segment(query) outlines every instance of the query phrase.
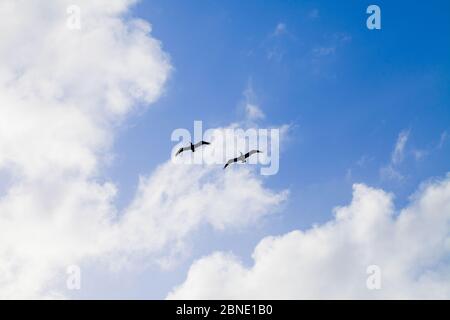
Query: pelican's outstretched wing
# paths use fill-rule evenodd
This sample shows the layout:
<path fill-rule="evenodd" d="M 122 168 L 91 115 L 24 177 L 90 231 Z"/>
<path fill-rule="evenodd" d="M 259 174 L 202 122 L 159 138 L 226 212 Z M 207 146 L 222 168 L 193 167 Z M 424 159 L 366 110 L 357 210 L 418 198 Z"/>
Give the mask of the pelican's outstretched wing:
<path fill-rule="evenodd" d="M 205 141 L 201 141 L 195 144 L 194 145 L 194 149 L 195 149 L 201 146 L 202 145 L 209 145 L 210 143 Z"/>
<path fill-rule="evenodd" d="M 223 169 L 224 169 L 231 164 L 235 162 L 237 162 L 237 158 L 235 158 L 228 160 L 228 161 L 225 165 Z"/>
<path fill-rule="evenodd" d="M 190 147 L 183 147 L 185 148 L 180 148 L 175 155 L 176 156 L 177 156 L 184 151 L 190 150 Z"/>
<path fill-rule="evenodd" d="M 245 154 L 245 158 L 247 158 L 256 153 L 262 153 L 261 151 L 257 150 L 251 150 L 251 151 Z"/>

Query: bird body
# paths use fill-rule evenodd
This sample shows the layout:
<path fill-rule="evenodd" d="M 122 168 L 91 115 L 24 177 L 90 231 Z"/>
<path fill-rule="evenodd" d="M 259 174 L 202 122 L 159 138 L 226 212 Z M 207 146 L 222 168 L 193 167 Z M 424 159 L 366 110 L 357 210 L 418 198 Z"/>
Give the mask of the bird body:
<path fill-rule="evenodd" d="M 231 164 L 240 161 L 243 163 L 246 163 L 247 161 L 246 159 L 250 157 L 252 155 L 256 153 L 262 153 L 261 151 L 257 150 L 252 150 L 243 155 L 241 151 L 241 155 L 238 157 L 228 160 L 223 169 L 224 169 L 230 165 Z"/>
<path fill-rule="evenodd" d="M 199 147 L 203 145 L 209 145 L 210 143 L 205 141 L 201 141 L 195 144 L 194 145 L 191 141 L 190 144 L 190 146 L 186 147 L 183 148 L 183 147 L 179 149 L 175 155 L 176 156 L 177 156 L 181 153 L 185 151 L 189 151 L 195 152 L 195 150 Z"/>

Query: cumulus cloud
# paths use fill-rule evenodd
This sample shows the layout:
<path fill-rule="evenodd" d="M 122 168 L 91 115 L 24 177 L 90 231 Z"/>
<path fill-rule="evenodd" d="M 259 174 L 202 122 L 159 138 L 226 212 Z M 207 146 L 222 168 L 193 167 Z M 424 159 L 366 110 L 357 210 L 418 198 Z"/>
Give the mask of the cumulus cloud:
<path fill-rule="evenodd" d="M 3 17 L 0 22 L 2 41 L 0 45 L 0 102 L 0 171 L 9 178 L 9 183 L 0 196 L 0 297 L 43 297 L 53 291 L 45 288 L 56 273 L 55 269 L 77 261 L 86 256 L 99 254 L 112 246 L 110 224 L 117 214 L 112 204 L 116 191 L 114 184 L 98 182 L 98 174 L 113 141 L 113 129 L 139 102 L 152 103 L 161 95 L 171 67 L 168 57 L 162 50 L 160 42 L 150 36 L 151 26 L 141 20 L 131 19 L 126 21 L 122 18 L 132 1 L 77 1 L 81 12 L 81 30 L 72 30 L 66 27 L 66 8 L 74 3 L 67 1 L 49 1 L 36 3 L 2 0 L 0 4 Z"/>
<path fill-rule="evenodd" d="M 0 298 L 36 298 L 65 296 L 61 286 L 66 266 L 89 260 L 108 260 L 113 264 L 121 258 L 155 254 L 171 245 L 177 247 L 187 235 L 204 223 L 214 228 L 241 227 L 271 212 L 285 198 L 285 194 L 268 191 L 249 170 L 231 171 L 221 177 L 214 176 L 214 168 L 198 167 L 190 171 L 191 184 L 181 182 L 189 167 L 165 163 L 152 174 L 141 177 L 137 193 L 128 207 L 119 212 L 114 205 L 117 187 L 100 174 L 111 155 L 115 128 L 139 106 L 144 107 L 156 101 L 164 92 L 164 86 L 173 67 L 160 42 L 151 35 L 151 26 L 146 22 L 129 16 L 128 11 L 134 1 L 121 0 L 109 1 L 52 1 L 38 2 L 0 0 L 0 11 L 5 13 L 0 21 L 0 60 L 0 177 L 7 179 L 0 189 Z M 81 11 L 81 29 L 73 30 L 66 26 L 68 5 L 77 5 Z M 244 179 L 243 190 L 230 183 L 234 178 Z M 235 211 L 227 215 L 226 208 Z"/>
<path fill-rule="evenodd" d="M 184 282 L 168 295 L 168 299 L 303 299 L 318 298 L 335 299 L 354 298 L 358 299 L 373 298 L 429 298 L 448 299 L 450 295 L 450 267 L 448 259 L 450 248 L 450 173 L 446 178 L 425 184 L 412 196 L 409 204 L 401 210 L 395 210 L 392 194 L 360 184 L 353 185 L 353 200 L 348 206 L 335 208 L 333 220 L 305 231 L 296 230 L 281 236 L 267 237 L 260 241 L 253 253 L 253 266 L 246 266 L 232 253 L 216 252 L 193 263 Z M 368 266 L 377 265 L 381 271 L 381 289 L 369 290 L 366 284 Z"/>
<path fill-rule="evenodd" d="M 34 4 L 24 1 L 11 1 L 3 0 L 1 4 L 4 14 L 0 24 L 2 39 L 0 46 L 0 75 L 1 96 L 0 137 L 0 168 L 8 167 L 29 178 L 36 178 L 57 170 L 90 174 L 96 169 L 98 152 L 108 148 L 111 142 L 111 127 L 135 106 L 137 101 L 152 103 L 160 96 L 171 67 L 167 56 L 161 49 L 160 43 L 149 35 L 150 25 L 140 20 L 123 21 L 121 17 L 131 1 L 80 1 L 82 30 L 70 30 L 66 25 L 68 1 L 48 1 Z"/>
<path fill-rule="evenodd" d="M 274 211 L 286 197 L 286 192 L 275 193 L 265 189 L 260 181 L 254 178 L 249 170 L 229 170 L 224 174 L 212 166 L 208 167 L 179 165 L 171 163 L 166 163 L 158 168 L 150 177 L 141 177 L 136 197 L 128 208 L 120 226 L 122 238 L 120 242 L 124 251 L 140 251 L 146 253 L 161 249 L 172 250 L 167 245 L 177 243 L 186 238 L 186 236 L 203 225 L 208 224 L 217 230 L 223 230 L 228 227 L 241 228 L 257 221 L 264 216 Z M 236 186 L 236 180 L 241 182 Z"/>

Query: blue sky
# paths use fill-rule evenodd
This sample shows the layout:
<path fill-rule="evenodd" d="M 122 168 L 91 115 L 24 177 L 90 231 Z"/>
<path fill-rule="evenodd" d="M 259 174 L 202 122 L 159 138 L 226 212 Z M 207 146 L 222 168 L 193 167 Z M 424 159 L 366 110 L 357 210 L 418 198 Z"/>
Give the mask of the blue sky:
<path fill-rule="evenodd" d="M 281 213 L 270 218 L 264 223 L 244 231 L 217 233 L 202 229 L 195 237 L 192 256 L 173 272 L 153 271 L 151 296 L 161 296 L 184 278 L 188 267 L 193 260 L 214 250 L 231 250 L 248 263 L 254 247 L 262 237 L 310 227 L 316 223 L 322 223 L 332 218 L 332 207 L 350 202 L 353 183 L 360 182 L 395 193 L 395 203 L 401 207 L 424 180 L 445 175 L 450 161 L 450 60 L 450 3 L 446 1 L 420 2 L 402 1 L 376 1 L 381 8 L 382 30 L 366 29 L 366 7 L 372 3 L 365 1 L 334 2 L 330 1 L 154 1 L 141 2 L 129 13 L 152 23 L 152 35 L 161 41 L 164 49 L 170 56 L 174 71 L 162 97 L 152 108 L 131 118 L 119 131 L 115 145 L 116 160 L 106 173 L 119 187 L 118 207 L 125 207 L 135 192 L 138 174 L 153 172 L 157 165 L 167 160 L 174 145 L 169 136 L 175 128 L 192 129 L 194 120 L 203 120 L 205 128 L 226 125 L 241 118 L 239 107 L 245 89 L 251 84 L 258 104 L 267 116 L 261 126 L 292 124 L 289 139 L 281 144 L 280 169 L 277 175 L 264 178 L 265 185 L 277 190 L 289 188 L 291 196 Z M 381 170 L 389 166 L 397 138 L 402 131 L 408 133 L 403 159 L 394 169 L 404 178 L 384 177 Z M 148 294 L 145 279 L 135 284 Z"/>
<path fill-rule="evenodd" d="M 39 2 L 0 0 L 0 201 L 0 298 L 247 298 L 276 299 L 329 298 L 450 298 L 450 171 L 450 129 L 449 62 L 450 4 L 446 1 L 377 1 L 381 11 L 381 31 L 366 28 L 368 1 L 210 1 L 48 0 Z M 190 153 L 170 158 L 179 144 L 170 137 L 181 130 L 194 131 L 194 121 L 202 121 L 204 130 L 220 128 L 283 128 L 278 173 L 264 177 L 261 165 L 235 164 L 223 171 L 222 164 L 188 164 Z M 202 147 L 208 160 L 216 151 L 230 153 L 212 139 L 212 145 Z M 258 145 L 267 157 L 269 146 Z"/>

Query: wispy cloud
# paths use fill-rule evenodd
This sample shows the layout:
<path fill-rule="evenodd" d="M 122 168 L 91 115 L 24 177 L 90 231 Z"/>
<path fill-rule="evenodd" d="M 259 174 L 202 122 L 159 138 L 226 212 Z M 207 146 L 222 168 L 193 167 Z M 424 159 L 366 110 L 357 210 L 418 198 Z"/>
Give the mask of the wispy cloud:
<path fill-rule="evenodd" d="M 276 26 L 274 30 L 272 31 L 271 36 L 274 37 L 280 36 L 287 33 L 287 27 L 285 23 L 281 22 L 279 22 Z"/>
<path fill-rule="evenodd" d="M 244 98 L 243 105 L 246 120 L 251 123 L 255 121 L 264 119 L 265 115 L 260 106 L 259 105 L 257 97 L 253 87 L 252 79 L 249 80 L 246 87 L 243 93 Z"/>
<path fill-rule="evenodd" d="M 404 179 L 403 175 L 398 171 L 398 166 L 403 162 L 405 155 L 405 148 L 410 134 L 410 130 L 404 130 L 399 133 L 394 148 L 391 155 L 390 163 L 380 169 L 380 174 L 382 179 L 389 180 L 395 180 L 400 181 Z"/>
<path fill-rule="evenodd" d="M 405 147 L 409 137 L 410 132 L 409 130 L 405 130 L 399 133 L 392 155 L 391 160 L 392 164 L 396 165 L 400 164 L 403 160 L 404 159 L 404 155 Z"/>
<path fill-rule="evenodd" d="M 264 41 L 264 45 L 266 48 L 266 55 L 267 59 L 273 61 L 278 62 L 282 61 L 285 54 L 285 50 L 282 41 L 285 35 L 288 35 L 288 32 L 286 24 L 282 22 L 279 22 L 272 31 L 267 37 Z"/>
<path fill-rule="evenodd" d="M 328 79 L 336 79 L 337 75 L 330 68 L 330 62 L 335 61 L 339 53 L 352 39 L 351 35 L 347 33 L 343 32 L 335 32 L 335 33 L 324 35 L 323 40 L 315 45 L 310 49 L 310 55 L 311 61 L 312 73 L 317 76 Z"/>
<path fill-rule="evenodd" d="M 313 54 L 317 57 L 322 57 L 332 55 L 336 52 L 336 47 L 334 46 L 330 46 L 332 47 L 322 47 L 314 48 L 313 50 Z"/>
<path fill-rule="evenodd" d="M 318 19 L 320 16 L 319 10 L 316 8 L 315 8 L 310 11 L 309 10 L 308 17 L 309 19 L 314 20 Z"/>
<path fill-rule="evenodd" d="M 333 55 L 337 52 L 337 49 L 350 42 L 352 39 L 351 35 L 344 32 L 336 32 L 332 34 L 325 37 L 325 44 L 321 46 L 318 46 L 312 49 L 313 55 L 316 57 L 324 57 L 328 56 Z"/>
<path fill-rule="evenodd" d="M 404 178 L 404 176 L 398 171 L 396 167 L 391 164 L 388 165 L 381 168 L 380 169 L 380 175 L 383 180 L 389 180 L 402 181 Z"/>
<path fill-rule="evenodd" d="M 441 134 L 440 139 L 438 145 L 439 150 L 441 148 L 442 148 L 448 139 L 449 137 L 449 135 L 447 131 L 443 131 Z"/>
<path fill-rule="evenodd" d="M 256 105 L 250 104 L 246 104 L 246 114 L 248 119 L 251 120 L 255 120 L 264 119 L 265 117 L 265 115 L 260 108 Z"/>
<path fill-rule="evenodd" d="M 428 154 L 429 152 L 427 150 L 419 149 L 413 149 L 412 152 L 412 154 L 414 158 L 416 161 L 420 161 L 424 159 Z"/>
<path fill-rule="evenodd" d="M 349 34 L 345 32 L 337 32 L 332 34 L 331 38 L 338 43 L 343 44 L 347 43 L 352 41 L 352 36 Z"/>

